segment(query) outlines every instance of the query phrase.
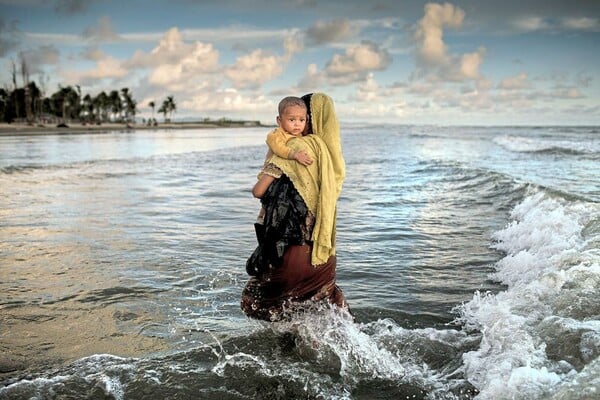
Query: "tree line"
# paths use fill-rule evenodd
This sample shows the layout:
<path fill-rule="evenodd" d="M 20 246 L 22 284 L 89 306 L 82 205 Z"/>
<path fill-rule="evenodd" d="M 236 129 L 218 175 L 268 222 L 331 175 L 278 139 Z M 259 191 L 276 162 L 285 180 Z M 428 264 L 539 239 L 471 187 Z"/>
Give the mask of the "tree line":
<path fill-rule="evenodd" d="M 44 92 L 36 82 L 29 79 L 24 62 L 21 67 L 23 79 L 23 86 L 17 87 L 16 68 L 13 62 L 12 77 L 13 89 L 0 88 L 0 121 L 9 123 L 16 122 L 26 122 L 30 124 L 59 123 L 67 123 L 73 121 L 92 124 L 100 124 L 104 122 L 121 122 L 125 123 L 134 122 L 138 109 L 137 103 L 128 87 L 119 90 L 103 91 L 95 96 L 88 94 L 82 95 L 80 86 L 59 86 L 58 90 L 49 96 L 45 96 Z M 176 103 L 173 96 L 167 96 L 157 111 L 164 115 L 165 122 L 169 122 L 176 109 Z M 152 120 L 155 124 L 154 114 L 156 103 L 152 100 L 148 105 L 152 110 Z"/>

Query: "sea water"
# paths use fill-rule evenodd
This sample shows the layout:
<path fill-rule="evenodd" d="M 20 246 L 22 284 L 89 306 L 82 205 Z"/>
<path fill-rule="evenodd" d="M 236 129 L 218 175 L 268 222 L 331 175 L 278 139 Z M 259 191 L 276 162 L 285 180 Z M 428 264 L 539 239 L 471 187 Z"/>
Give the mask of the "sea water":
<path fill-rule="evenodd" d="M 335 309 L 307 309 L 287 323 L 267 324 L 246 318 L 239 308 L 240 293 L 246 281 L 245 262 L 256 244 L 252 225 L 260 204 L 249 193 L 265 155 L 265 129 L 169 130 L 62 135 L 0 137 L 0 399 L 149 399 L 599 399 L 600 393 L 600 127 L 465 127 L 358 125 L 342 127 L 347 176 L 339 203 L 337 232 L 338 282 L 350 305 L 351 314 Z"/>

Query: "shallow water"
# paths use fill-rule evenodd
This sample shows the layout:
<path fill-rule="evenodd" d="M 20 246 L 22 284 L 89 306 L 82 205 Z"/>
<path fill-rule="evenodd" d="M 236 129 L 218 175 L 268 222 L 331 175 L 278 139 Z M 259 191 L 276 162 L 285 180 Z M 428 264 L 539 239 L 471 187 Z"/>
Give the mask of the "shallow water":
<path fill-rule="evenodd" d="M 600 142 L 597 127 L 451 127 L 351 126 L 343 128 L 343 146 L 348 173 L 338 208 L 338 282 L 349 302 L 355 319 L 337 310 L 308 310 L 290 322 L 270 326 L 245 318 L 238 305 L 245 280 L 245 261 L 256 245 L 252 225 L 259 207 L 249 192 L 265 154 L 264 129 L 219 129 L 0 138 L 0 346 L 1 398 L 204 398 L 208 399 L 301 398 L 345 399 L 410 398 L 445 399 L 588 399 L 600 392 L 600 302 Z"/>

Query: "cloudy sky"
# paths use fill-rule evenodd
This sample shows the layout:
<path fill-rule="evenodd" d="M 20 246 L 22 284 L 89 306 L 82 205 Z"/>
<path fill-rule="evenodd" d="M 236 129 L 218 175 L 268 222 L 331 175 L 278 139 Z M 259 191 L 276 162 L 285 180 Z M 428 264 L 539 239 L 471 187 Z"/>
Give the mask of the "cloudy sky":
<path fill-rule="evenodd" d="M 0 0 L 0 85 L 12 90 L 11 65 L 25 58 L 32 78 L 51 95 L 61 85 L 79 85 L 84 95 L 128 87 L 138 103 L 138 116 L 150 115 L 149 101 L 158 103 L 171 94 L 178 105 L 175 117 L 256 119 L 274 122 L 278 100 L 284 96 L 323 91 L 333 96 L 341 122 L 378 122 L 412 124 L 600 124 L 600 1 L 586 0 L 501 1 L 459 0 L 443 3 L 408 0 L 282 0 L 276 1 L 254 0 L 118 0 Z"/>

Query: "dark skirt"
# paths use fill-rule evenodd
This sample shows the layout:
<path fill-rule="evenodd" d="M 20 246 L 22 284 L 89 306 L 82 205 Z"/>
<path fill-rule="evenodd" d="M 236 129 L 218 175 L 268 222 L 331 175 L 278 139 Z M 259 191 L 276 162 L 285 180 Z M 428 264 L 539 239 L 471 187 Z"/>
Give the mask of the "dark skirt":
<path fill-rule="evenodd" d="M 247 283 L 242 293 L 241 306 L 246 315 L 252 318 L 270 321 L 278 321 L 284 317 L 286 308 L 309 301 L 320 302 L 324 301 L 344 308 L 348 307 L 343 294 L 336 284 L 336 257 L 332 256 L 326 263 L 315 267 L 310 264 L 312 247 L 308 245 L 291 245 L 286 248 L 281 265 L 277 268 L 265 272 L 259 276 L 251 277 Z"/>

